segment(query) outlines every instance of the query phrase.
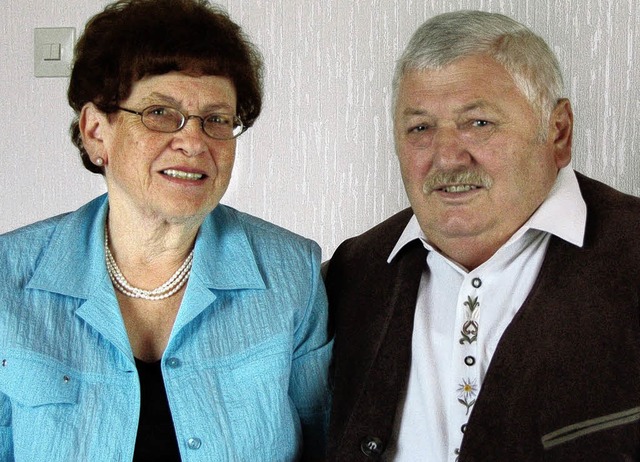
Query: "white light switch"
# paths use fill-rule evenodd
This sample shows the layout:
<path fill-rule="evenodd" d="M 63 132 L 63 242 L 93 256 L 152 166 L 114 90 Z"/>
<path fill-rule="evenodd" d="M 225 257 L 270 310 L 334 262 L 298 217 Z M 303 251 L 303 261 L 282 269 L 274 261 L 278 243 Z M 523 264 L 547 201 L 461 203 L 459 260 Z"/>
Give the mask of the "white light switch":
<path fill-rule="evenodd" d="M 73 52 L 73 48 L 75 43 L 75 28 L 36 28 L 34 31 L 34 75 L 37 77 L 65 77 L 70 75 Z"/>
<path fill-rule="evenodd" d="M 52 43 L 50 44 L 45 44 L 43 51 L 44 55 L 44 61 L 61 61 L 61 43 Z"/>

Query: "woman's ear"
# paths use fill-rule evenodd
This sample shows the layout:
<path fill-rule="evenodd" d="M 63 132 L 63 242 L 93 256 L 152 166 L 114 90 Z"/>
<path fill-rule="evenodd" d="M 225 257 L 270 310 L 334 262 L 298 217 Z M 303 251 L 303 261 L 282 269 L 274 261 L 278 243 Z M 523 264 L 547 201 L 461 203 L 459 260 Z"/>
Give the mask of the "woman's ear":
<path fill-rule="evenodd" d="M 86 103 L 81 110 L 79 118 L 79 128 L 83 144 L 93 163 L 100 166 L 106 165 L 108 161 L 108 153 L 105 144 L 105 133 L 107 133 L 109 124 L 107 115 L 101 111 L 92 103 Z"/>
<path fill-rule="evenodd" d="M 556 164 L 558 168 L 562 168 L 566 166 L 570 163 L 571 157 L 573 126 L 573 114 L 571 105 L 569 99 L 560 99 L 552 113 L 551 120 L 552 124 L 550 134 L 552 137 L 555 154 Z"/>

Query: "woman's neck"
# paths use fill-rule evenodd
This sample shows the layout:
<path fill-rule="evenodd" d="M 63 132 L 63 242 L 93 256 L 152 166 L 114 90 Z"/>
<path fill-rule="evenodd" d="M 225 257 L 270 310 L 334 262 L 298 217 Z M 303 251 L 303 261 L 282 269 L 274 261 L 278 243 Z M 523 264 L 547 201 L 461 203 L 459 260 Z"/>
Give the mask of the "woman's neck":
<path fill-rule="evenodd" d="M 110 208 L 107 220 L 107 231 L 110 250 L 119 268 L 130 283 L 137 287 L 146 289 L 153 288 L 164 283 L 183 263 L 193 248 L 196 236 L 202 221 L 193 219 L 172 223 L 164 220 L 144 218 L 140 219 Z"/>

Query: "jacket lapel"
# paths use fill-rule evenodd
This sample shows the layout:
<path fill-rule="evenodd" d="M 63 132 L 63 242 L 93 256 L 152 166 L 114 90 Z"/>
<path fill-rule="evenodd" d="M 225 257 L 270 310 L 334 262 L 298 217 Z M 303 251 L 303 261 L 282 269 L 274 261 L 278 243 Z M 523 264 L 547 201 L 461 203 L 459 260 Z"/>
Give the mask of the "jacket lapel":
<path fill-rule="evenodd" d="M 266 290 L 266 284 L 260 272 L 256 258 L 256 251 L 252 246 L 242 224 L 232 209 L 220 204 L 203 222 L 196 241 L 192 273 L 173 329 L 174 334 L 195 319 L 217 299 L 217 295 L 223 291 L 246 290 Z"/>

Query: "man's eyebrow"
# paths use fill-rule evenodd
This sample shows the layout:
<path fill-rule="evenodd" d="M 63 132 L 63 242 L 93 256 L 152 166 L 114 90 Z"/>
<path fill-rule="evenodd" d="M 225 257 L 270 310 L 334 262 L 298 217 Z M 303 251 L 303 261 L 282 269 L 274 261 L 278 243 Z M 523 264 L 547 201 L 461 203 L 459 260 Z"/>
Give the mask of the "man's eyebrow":
<path fill-rule="evenodd" d="M 489 101 L 482 99 L 474 100 L 454 109 L 454 113 L 460 115 L 477 110 L 488 110 L 495 114 L 504 116 L 506 114 L 499 107 Z M 402 111 L 401 116 L 405 118 L 431 116 L 432 114 L 428 109 L 419 107 L 407 107 Z"/>
<path fill-rule="evenodd" d="M 462 106 L 460 112 L 466 112 L 471 111 L 477 109 L 483 109 L 491 106 L 489 103 L 484 100 L 477 100 L 466 104 Z"/>
<path fill-rule="evenodd" d="M 409 108 L 405 108 L 405 109 L 402 113 L 403 116 L 421 116 L 430 115 L 430 113 L 428 110 L 420 108 L 415 108 L 407 107 Z"/>
<path fill-rule="evenodd" d="M 483 110 L 488 110 L 496 114 L 500 115 L 504 115 L 504 111 L 494 104 L 489 101 L 485 100 L 476 100 L 468 103 L 462 106 L 458 112 L 459 114 L 463 114 L 469 112 L 480 109 Z"/>

